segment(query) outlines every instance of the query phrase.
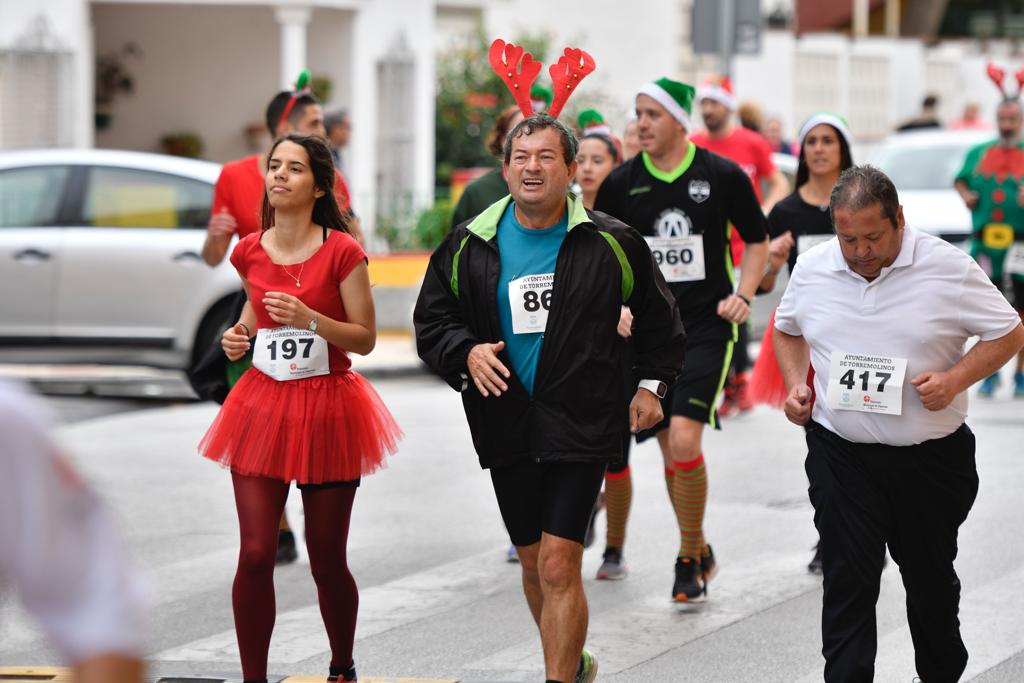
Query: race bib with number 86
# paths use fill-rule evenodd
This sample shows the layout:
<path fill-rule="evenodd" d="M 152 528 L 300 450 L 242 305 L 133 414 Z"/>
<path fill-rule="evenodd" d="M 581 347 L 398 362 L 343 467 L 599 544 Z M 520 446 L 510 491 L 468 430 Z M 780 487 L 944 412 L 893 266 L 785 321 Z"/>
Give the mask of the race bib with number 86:
<path fill-rule="evenodd" d="M 271 329 L 263 328 L 258 330 L 253 356 L 253 366 L 278 381 L 286 381 L 315 376 L 330 374 L 327 344 L 323 338 L 308 330 L 302 330 L 292 327 L 285 326 Z"/>
<path fill-rule="evenodd" d="M 553 273 L 526 276 L 510 281 L 508 285 L 509 301 L 512 315 L 513 333 L 518 334 L 543 333 L 546 327 L 551 301 L 554 277 Z"/>

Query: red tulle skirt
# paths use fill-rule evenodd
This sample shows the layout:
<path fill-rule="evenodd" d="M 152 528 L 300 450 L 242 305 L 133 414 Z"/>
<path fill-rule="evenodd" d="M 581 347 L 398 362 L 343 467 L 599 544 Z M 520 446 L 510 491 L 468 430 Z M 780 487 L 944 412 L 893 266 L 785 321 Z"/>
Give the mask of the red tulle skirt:
<path fill-rule="evenodd" d="M 754 404 L 765 404 L 780 408 L 784 405 L 787 395 L 784 379 L 778 365 L 774 350 L 772 335 L 775 318 L 775 311 L 773 311 L 766 330 L 762 339 L 760 349 L 752 371 L 751 378 L 748 385 L 748 395 Z"/>
<path fill-rule="evenodd" d="M 199 445 L 200 454 L 241 474 L 309 484 L 355 480 L 385 466 L 385 455 L 394 453 L 403 433 L 371 384 L 359 374 L 352 371 L 288 381 L 277 381 L 252 367 L 240 379 L 230 392 L 220 411 Z"/>

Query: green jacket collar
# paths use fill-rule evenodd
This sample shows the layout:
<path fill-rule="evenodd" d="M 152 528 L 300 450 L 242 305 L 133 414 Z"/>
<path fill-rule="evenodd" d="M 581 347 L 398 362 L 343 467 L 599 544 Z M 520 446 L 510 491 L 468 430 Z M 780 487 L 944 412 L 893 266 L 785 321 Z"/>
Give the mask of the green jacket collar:
<path fill-rule="evenodd" d="M 511 195 L 506 195 L 479 214 L 467 227 L 468 231 L 487 241 L 493 239 L 496 235 L 498 224 L 508 205 L 512 200 Z M 567 230 L 571 230 L 578 225 L 591 222 L 582 201 L 574 193 L 568 193 L 567 198 L 568 224 Z"/>

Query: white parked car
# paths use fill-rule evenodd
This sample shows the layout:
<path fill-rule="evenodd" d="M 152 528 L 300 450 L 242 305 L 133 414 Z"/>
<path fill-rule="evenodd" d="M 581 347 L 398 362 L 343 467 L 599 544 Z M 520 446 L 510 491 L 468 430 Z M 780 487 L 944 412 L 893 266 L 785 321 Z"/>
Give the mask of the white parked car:
<path fill-rule="evenodd" d="M 959 131 L 935 129 L 895 134 L 887 137 L 876 151 L 870 162 L 888 174 L 896 186 L 908 225 L 941 237 L 953 243 L 968 240 L 972 227 L 971 214 L 952 185 L 970 148 L 996 137 L 995 131 Z"/>
<path fill-rule="evenodd" d="M 185 367 L 193 352 L 207 348 L 221 332 L 213 322 L 219 310 L 240 287 L 239 277 L 227 260 L 212 269 L 200 257 L 219 164 L 160 155 L 122 151 L 81 149 L 24 151 L 0 153 L 0 286 L 6 295 L 0 299 L 0 344 L 7 346 L 75 349 L 120 346 L 127 350 L 164 349 L 172 366 Z"/>

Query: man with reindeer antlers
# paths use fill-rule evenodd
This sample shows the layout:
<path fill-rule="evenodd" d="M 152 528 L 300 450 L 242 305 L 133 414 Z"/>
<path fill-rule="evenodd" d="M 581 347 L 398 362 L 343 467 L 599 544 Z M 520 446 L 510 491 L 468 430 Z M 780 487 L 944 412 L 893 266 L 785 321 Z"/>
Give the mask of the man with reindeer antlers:
<path fill-rule="evenodd" d="M 576 139 L 556 118 L 579 81 L 595 68 L 591 56 L 571 48 L 549 70 L 556 92 L 547 115 L 534 114 L 529 98 L 530 86 L 542 66 L 520 47 L 495 40 L 489 61 L 511 90 L 526 118 L 512 129 L 505 141 L 503 167 L 511 194 L 455 228 L 431 258 L 414 313 L 418 350 L 422 359 L 461 394 L 481 467 L 489 469 L 502 518 L 520 557 L 525 598 L 540 631 L 548 683 L 589 683 L 596 677 L 597 660 L 584 648 L 589 614 L 581 574 L 584 534 L 608 463 L 619 460 L 627 426 L 634 431 L 651 427 L 663 417 L 659 400 L 682 366 L 684 332 L 673 299 L 643 239 L 633 229 L 603 214 L 590 212 L 568 189 L 576 171 Z M 637 317 L 633 334 L 637 388 L 630 403 L 620 367 L 625 342 L 616 331 L 622 305 L 629 306 Z"/>
<path fill-rule="evenodd" d="M 998 138 L 971 148 L 955 181 L 955 187 L 972 213 L 973 220 L 970 253 L 997 287 L 1002 290 L 1008 275 L 1013 294 L 1012 304 L 1024 318 L 1024 141 L 1022 137 L 1022 107 L 1019 97 L 1024 85 L 1024 69 L 1017 71 L 1018 95 L 1010 96 L 1004 87 L 1005 72 L 991 63 L 986 71 L 1004 97 L 997 109 Z M 1017 354 L 1014 378 L 1014 398 L 1024 398 L 1024 350 Z M 990 398 L 999 386 L 1000 377 L 998 369 L 982 382 L 977 395 Z"/>

